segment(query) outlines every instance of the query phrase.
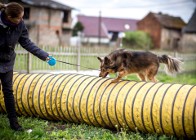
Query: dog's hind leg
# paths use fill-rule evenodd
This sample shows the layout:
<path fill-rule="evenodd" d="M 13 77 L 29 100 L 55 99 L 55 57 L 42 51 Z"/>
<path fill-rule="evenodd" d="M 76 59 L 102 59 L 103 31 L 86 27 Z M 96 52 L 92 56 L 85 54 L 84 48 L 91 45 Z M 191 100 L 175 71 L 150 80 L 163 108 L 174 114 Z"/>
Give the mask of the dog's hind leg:
<path fill-rule="evenodd" d="M 141 73 L 138 73 L 139 78 L 143 81 L 146 81 L 145 75 Z"/>
<path fill-rule="evenodd" d="M 148 80 L 149 80 L 153 82 L 157 82 L 156 78 L 157 70 L 158 70 L 155 66 L 153 69 L 149 69 L 148 73 L 147 71 L 147 76 Z"/>

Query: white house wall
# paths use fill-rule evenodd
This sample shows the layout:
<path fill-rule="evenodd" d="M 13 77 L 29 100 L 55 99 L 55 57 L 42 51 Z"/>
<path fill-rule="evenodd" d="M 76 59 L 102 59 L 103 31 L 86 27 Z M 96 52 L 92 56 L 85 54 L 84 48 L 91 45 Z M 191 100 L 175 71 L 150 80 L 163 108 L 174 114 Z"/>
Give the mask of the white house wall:
<path fill-rule="evenodd" d="M 85 37 L 83 38 L 82 39 L 82 43 L 91 43 L 95 44 L 99 42 L 99 39 L 98 38 L 90 37 Z M 101 44 L 109 44 L 110 40 L 111 39 L 105 38 L 101 38 L 100 41 Z"/>

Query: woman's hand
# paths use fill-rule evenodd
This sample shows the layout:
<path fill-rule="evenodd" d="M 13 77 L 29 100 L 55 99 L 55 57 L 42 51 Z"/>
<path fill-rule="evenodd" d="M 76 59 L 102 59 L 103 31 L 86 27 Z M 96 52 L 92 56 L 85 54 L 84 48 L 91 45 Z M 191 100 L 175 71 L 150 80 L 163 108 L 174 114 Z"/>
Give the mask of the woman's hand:
<path fill-rule="evenodd" d="M 54 66 L 56 63 L 56 59 L 54 57 L 50 56 L 49 55 L 46 59 L 47 63 L 51 66 Z"/>

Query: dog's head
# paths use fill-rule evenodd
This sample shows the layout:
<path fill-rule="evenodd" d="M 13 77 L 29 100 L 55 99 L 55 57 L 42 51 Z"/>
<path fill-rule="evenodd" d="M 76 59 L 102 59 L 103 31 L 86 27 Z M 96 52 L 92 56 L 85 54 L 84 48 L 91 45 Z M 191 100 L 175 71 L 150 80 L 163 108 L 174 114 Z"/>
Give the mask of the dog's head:
<path fill-rule="evenodd" d="M 99 77 L 105 78 L 109 73 L 114 73 L 115 71 L 113 67 L 113 64 L 111 60 L 108 56 L 107 56 L 103 58 L 97 57 L 100 62 L 100 72 Z"/>

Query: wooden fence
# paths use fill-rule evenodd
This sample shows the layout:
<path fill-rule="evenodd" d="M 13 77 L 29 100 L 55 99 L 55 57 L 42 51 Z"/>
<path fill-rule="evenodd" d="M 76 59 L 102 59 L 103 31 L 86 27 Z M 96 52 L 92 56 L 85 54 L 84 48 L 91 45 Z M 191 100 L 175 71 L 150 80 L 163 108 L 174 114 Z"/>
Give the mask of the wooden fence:
<path fill-rule="evenodd" d="M 56 62 L 58 63 L 54 66 L 50 66 L 45 62 L 41 60 L 29 53 L 21 47 L 17 45 L 16 49 L 16 53 L 17 55 L 14 70 L 20 72 L 35 73 L 39 72 L 62 71 L 67 71 L 74 70 L 78 71 L 83 70 L 92 70 L 90 69 L 98 70 L 99 68 L 99 61 L 97 60 L 97 56 L 103 57 L 111 52 L 111 51 L 115 49 L 111 47 L 81 47 L 55 47 L 57 48 L 43 47 L 42 49 L 49 53 L 49 54 L 53 56 L 58 60 L 63 61 L 71 64 L 67 64 L 60 62 Z M 174 56 L 181 59 L 184 62 L 182 66 L 183 70 L 183 72 L 196 72 L 196 55 L 194 54 L 187 54 L 170 52 L 154 51 L 153 52 L 160 55 L 165 54 L 169 55 Z M 163 70 L 162 65 L 159 71 Z"/>
<path fill-rule="evenodd" d="M 99 62 L 97 58 L 97 56 L 103 57 L 113 50 L 113 48 L 109 48 L 103 47 L 102 48 L 96 47 L 80 47 L 82 48 L 74 47 L 55 47 L 57 48 L 43 47 L 42 49 L 49 53 L 49 54 L 53 56 L 58 60 L 66 62 L 71 64 L 60 63 L 62 62 L 57 62 L 55 66 L 51 67 L 45 62 L 39 59 L 28 52 L 18 45 L 16 48 L 16 55 L 17 53 L 16 60 L 14 70 L 20 72 L 34 73 L 39 72 L 57 71 L 78 70 L 76 71 L 95 69 L 95 70 L 99 69 Z"/>

